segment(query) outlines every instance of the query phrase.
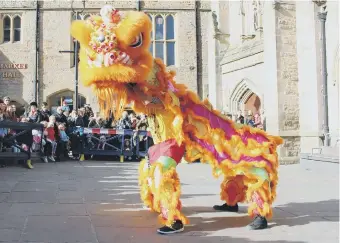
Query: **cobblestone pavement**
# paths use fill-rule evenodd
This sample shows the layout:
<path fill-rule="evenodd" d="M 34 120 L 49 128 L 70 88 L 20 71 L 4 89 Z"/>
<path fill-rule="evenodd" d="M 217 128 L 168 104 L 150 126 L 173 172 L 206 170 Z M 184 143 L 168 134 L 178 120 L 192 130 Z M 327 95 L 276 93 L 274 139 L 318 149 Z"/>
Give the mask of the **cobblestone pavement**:
<path fill-rule="evenodd" d="M 241 205 L 241 213 L 222 213 L 212 211 L 212 205 L 219 203 L 219 180 L 213 179 L 208 165 L 196 164 L 181 164 L 178 169 L 182 182 L 184 212 L 190 217 L 191 223 L 183 233 L 170 236 L 157 235 L 155 231 L 158 226 L 155 214 L 142 209 L 139 198 L 137 182 L 137 163 L 116 163 L 90 161 L 86 162 L 65 162 L 45 164 L 35 164 L 35 170 L 28 170 L 18 167 L 0 168 L 0 242 L 16 242 L 101 243 L 138 243 L 189 242 L 207 243 L 205 242 L 260 243 L 272 242 L 281 243 L 298 243 L 307 242 L 328 243 L 339 242 L 339 165 L 319 162 L 304 162 L 298 165 L 284 166 L 280 167 L 280 180 L 278 195 L 269 229 L 260 231 L 250 231 L 246 226 L 250 221 L 246 214 L 246 205 Z"/>

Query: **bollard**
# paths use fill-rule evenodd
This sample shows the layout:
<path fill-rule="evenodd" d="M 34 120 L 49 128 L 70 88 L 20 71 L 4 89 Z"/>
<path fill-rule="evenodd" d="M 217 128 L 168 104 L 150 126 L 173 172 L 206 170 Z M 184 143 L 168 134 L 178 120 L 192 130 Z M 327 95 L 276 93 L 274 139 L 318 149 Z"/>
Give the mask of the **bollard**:
<path fill-rule="evenodd" d="M 32 164 L 31 165 L 31 160 L 29 160 L 31 159 L 27 160 L 26 164 L 29 169 L 33 169 L 34 168 Z"/>
<path fill-rule="evenodd" d="M 124 155 L 121 155 L 120 158 L 120 162 L 124 162 Z"/>
<path fill-rule="evenodd" d="M 80 157 L 81 158 L 78 160 L 83 161 L 85 160 L 85 158 L 84 154 L 81 154 Z"/>

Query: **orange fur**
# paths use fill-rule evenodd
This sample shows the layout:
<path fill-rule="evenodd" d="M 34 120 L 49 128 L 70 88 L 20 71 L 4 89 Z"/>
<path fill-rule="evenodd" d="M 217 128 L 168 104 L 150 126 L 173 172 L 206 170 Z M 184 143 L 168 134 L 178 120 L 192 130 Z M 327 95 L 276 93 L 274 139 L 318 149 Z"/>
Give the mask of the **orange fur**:
<path fill-rule="evenodd" d="M 248 187 L 244 197 L 239 196 L 239 200 L 250 199 L 252 193 L 257 192 L 265 201 L 265 207 L 259 210 L 261 214 L 271 216 L 270 205 L 276 197 L 278 158 L 275 148 L 284 142 L 280 137 L 269 135 L 264 131 L 246 126 L 238 127 L 212 107 L 208 100 L 201 101 L 197 95 L 182 84 L 177 84 L 174 80 L 175 72 L 167 70 L 161 59 L 153 59 L 148 50 L 150 42 L 150 35 L 152 27 L 149 17 L 145 14 L 140 12 L 128 12 L 109 32 L 105 32 L 105 38 L 109 38 L 114 34 L 117 40 L 117 50 L 125 53 L 134 61 L 131 65 L 120 63 L 97 67 L 89 64 L 89 60 L 96 60 L 103 54 L 88 43 L 101 31 L 99 26 L 106 23 L 99 17 L 93 17 L 92 24 L 79 21 L 73 22 L 71 31 L 73 35 L 81 43 L 80 60 L 80 78 L 85 86 L 93 85 L 101 107 L 107 114 L 110 109 L 115 111 L 115 119 L 119 117 L 126 104 L 131 102 L 135 111 L 160 117 L 160 123 L 163 123 L 164 131 L 156 127 L 152 127 L 156 136 L 162 139 L 169 139 L 169 133 L 179 144 L 184 143 L 187 151 L 186 158 L 190 162 L 200 158 L 202 162 L 209 162 L 212 166 L 216 177 L 215 169 L 220 169 L 228 178 L 237 176 L 241 170 L 246 181 L 253 185 Z M 184 111 L 180 109 L 189 102 L 203 106 L 213 114 L 228 123 L 237 133 L 227 140 L 225 130 L 211 128 L 209 118 L 197 116 L 193 111 Z M 189 134 L 193 134 L 197 137 L 214 146 L 218 153 L 227 153 L 231 159 L 225 159 L 219 163 L 211 152 L 190 138 Z M 165 194 L 151 196 L 145 184 L 145 178 L 141 177 L 141 181 L 144 200 L 157 211 L 157 207 L 153 200 L 161 200 Z M 247 133 L 264 136 L 268 139 L 268 142 L 260 143 L 250 137 L 245 143 L 241 136 Z M 250 170 L 255 166 L 267 172 L 270 183 L 263 182 L 261 177 Z M 253 157 L 261 156 L 265 159 L 254 164 L 241 160 L 242 155 Z M 148 105 L 145 97 L 157 98 L 161 102 L 160 106 Z M 130 46 L 139 35 L 143 34 L 143 44 L 137 47 Z M 174 173 L 171 173 L 171 179 L 178 185 L 178 180 Z M 229 199 L 226 194 L 222 191 L 222 198 Z M 176 91 L 172 91 L 168 86 L 173 86 Z M 237 184 L 228 184 L 228 186 L 241 186 Z M 180 212 L 174 211 L 171 217 Z M 175 190 L 179 197 L 180 190 Z M 171 205 L 178 205 L 176 200 Z M 254 206 L 250 206 L 251 213 Z M 136 90 L 140 91 L 139 95 Z"/>

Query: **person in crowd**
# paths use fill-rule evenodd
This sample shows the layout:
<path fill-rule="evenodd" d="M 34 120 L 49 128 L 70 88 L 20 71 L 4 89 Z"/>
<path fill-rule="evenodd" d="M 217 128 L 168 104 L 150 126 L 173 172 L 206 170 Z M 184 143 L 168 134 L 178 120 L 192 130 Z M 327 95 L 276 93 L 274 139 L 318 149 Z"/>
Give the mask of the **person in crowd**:
<path fill-rule="evenodd" d="M 117 129 L 131 129 L 131 123 L 128 116 L 128 112 L 126 111 L 125 110 L 122 114 L 122 118 L 119 121 L 117 125 Z"/>
<path fill-rule="evenodd" d="M 88 127 L 89 121 L 90 123 L 90 118 L 94 117 L 94 114 L 92 109 L 89 104 L 87 104 L 83 107 L 85 108 L 80 109 L 84 111 L 83 118 L 85 127 Z"/>
<path fill-rule="evenodd" d="M 265 110 L 264 109 L 260 109 L 261 122 L 263 126 L 263 130 L 266 131 L 266 123 Z"/>
<path fill-rule="evenodd" d="M 236 121 L 237 123 L 244 124 L 244 117 L 241 110 L 239 110 L 237 114 Z"/>
<path fill-rule="evenodd" d="M 58 163 L 60 161 L 60 157 L 63 152 L 63 147 L 59 144 L 61 144 L 59 128 L 58 127 L 59 124 L 57 123 L 56 118 L 53 114 L 49 119 L 50 123 L 53 123 L 55 134 L 55 140 L 57 143 L 57 145 L 55 155 L 55 159 Z"/>
<path fill-rule="evenodd" d="M 28 122 L 35 123 L 40 123 L 41 121 L 41 114 L 37 107 L 38 107 L 37 103 L 36 102 L 32 102 L 31 101 L 29 110 L 26 114 L 26 118 L 28 118 Z"/>
<path fill-rule="evenodd" d="M 69 117 L 70 113 L 70 111 L 64 111 L 63 114 L 66 118 L 67 119 Z"/>
<path fill-rule="evenodd" d="M 68 152 L 70 148 L 70 139 L 66 132 L 66 126 L 63 124 L 59 124 L 58 129 L 59 127 L 60 139 L 60 143 L 59 143 L 63 151 L 64 157 L 66 158 L 70 157 L 68 155 Z"/>
<path fill-rule="evenodd" d="M 67 119 L 67 124 L 70 129 L 68 129 L 68 130 L 72 129 L 71 130 L 75 127 L 75 122 L 77 118 L 77 114 L 76 110 L 72 110 L 72 111 Z M 68 131 L 71 132 L 73 131 Z"/>
<path fill-rule="evenodd" d="M 52 152 L 50 157 L 48 158 L 52 161 L 55 162 L 56 160 L 55 161 L 57 146 L 56 134 L 55 127 L 55 118 L 53 115 L 49 117 L 49 124 L 48 122 L 47 127 L 45 130 L 46 141 L 50 143 L 52 146 Z M 57 133 L 59 132 L 58 130 Z"/>
<path fill-rule="evenodd" d="M 118 122 L 116 120 L 112 120 L 111 125 L 110 123 L 110 128 L 114 129 L 118 128 L 117 127 Z"/>
<path fill-rule="evenodd" d="M 133 111 L 130 115 L 130 117 L 131 129 L 135 130 L 136 128 L 137 123 L 138 121 L 135 113 Z"/>
<path fill-rule="evenodd" d="M 14 105 L 9 105 L 11 106 L 7 106 L 7 120 L 8 120 L 12 121 L 17 122 L 19 121 L 17 116 L 16 113 L 16 106 Z"/>
<path fill-rule="evenodd" d="M 69 106 L 68 106 L 66 101 L 63 101 L 62 108 L 62 110 L 63 112 L 68 111 L 69 113 L 70 109 Z"/>
<path fill-rule="evenodd" d="M 49 109 L 48 108 L 48 104 L 45 102 L 43 102 L 41 108 L 41 120 L 44 121 L 48 122 L 49 120 L 50 115 L 51 117 L 51 113 Z"/>
<path fill-rule="evenodd" d="M 58 107 L 57 108 L 55 116 L 57 124 L 57 125 L 63 123 L 63 124 L 67 124 L 67 118 L 63 113 L 63 108 L 60 106 Z"/>
<path fill-rule="evenodd" d="M 7 106 L 9 106 L 11 101 L 10 97 L 6 96 L 3 98 L 3 103 Z"/>
<path fill-rule="evenodd" d="M 52 156 L 52 145 L 47 139 L 48 133 L 47 129 L 48 125 L 48 122 L 46 121 L 42 121 L 41 124 L 43 124 L 44 128 L 44 130 L 42 138 L 42 142 L 43 148 L 42 150 L 43 154 L 43 158 L 42 158 L 45 163 L 48 163 L 48 159 L 52 157 L 53 161 L 55 159 Z"/>
<path fill-rule="evenodd" d="M 81 146 L 81 145 L 80 141 L 83 135 L 78 130 L 74 129 L 70 134 L 71 145 L 72 155 L 74 159 L 78 159 L 79 157 L 79 150 Z M 84 114 L 84 110 L 80 109 L 79 109 L 77 113 L 74 109 L 71 113 L 68 122 L 69 120 L 69 125 L 72 124 L 73 128 L 80 127 L 85 127 L 84 119 L 83 118 Z"/>
<path fill-rule="evenodd" d="M 0 103 L 0 121 L 3 121 L 7 119 L 7 107 L 4 103 Z"/>
<path fill-rule="evenodd" d="M 75 122 L 75 126 L 84 127 L 86 127 L 86 125 L 84 117 L 84 111 L 83 109 L 79 109 L 78 112 Z M 88 126 L 88 123 L 87 124 Z"/>
<path fill-rule="evenodd" d="M 113 111 L 110 111 L 109 116 L 109 118 L 108 119 L 104 121 L 104 128 L 108 128 L 109 129 L 113 128 L 112 125 L 112 124 L 114 120 L 114 116 L 112 112 Z"/>
<path fill-rule="evenodd" d="M 247 125 L 253 127 L 255 127 L 255 122 L 254 117 L 251 113 L 249 116 L 248 114 L 247 121 Z"/>
<path fill-rule="evenodd" d="M 85 113 L 84 115 L 88 116 L 89 118 L 94 117 L 94 113 L 90 105 L 89 104 L 85 104 L 87 105 L 84 105 Z"/>
<path fill-rule="evenodd" d="M 248 125 L 248 121 L 252 119 L 253 115 L 253 114 L 251 110 L 248 110 L 246 115 L 245 118 L 244 124 Z"/>
<path fill-rule="evenodd" d="M 105 123 L 103 119 L 101 117 L 97 117 L 95 118 L 91 118 L 89 123 L 88 126 L 90 128 L 100 128 L 104 127 L 105 124 L 103 123 Z"/>
<path fill-rule="evenodd" d="M 137 130 L 147 130 L 148 126 L 148 122 L 146 117 L 143 113 L 142 115 L 141 113 L 140 118 L 137 122 L 136 127 Z"/>
<path fill-rule="evenodd" d="M 263 129 L 263 126 L 260 114 L 258 113 L 257 112 L 254 116 L 254 127 L 261 129 Z"/>
<path fill-rule="evenodd" d="M 136 124 L 136 130 L 145 131 L 147 130 L 148 124 L 146 116 L 144 114 L 140 114 Z M 143 146 L 145 144 L 141 142 L 147 140 L 147 136 L 145 135 L 141 135 L 139 136 L 140 150 Z M 134 145 L 135 146 L 136 146 L 138 142 L 137 137 L 137 133 L 134 133 L 133 141 Z"/>

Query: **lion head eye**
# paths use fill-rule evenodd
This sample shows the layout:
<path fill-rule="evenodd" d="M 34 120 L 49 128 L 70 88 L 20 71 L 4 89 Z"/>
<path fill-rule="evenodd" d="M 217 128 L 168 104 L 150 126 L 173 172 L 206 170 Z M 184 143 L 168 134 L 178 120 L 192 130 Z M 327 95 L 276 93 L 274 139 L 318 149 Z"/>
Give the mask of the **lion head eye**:
<path fill-rule="evenodd" d="M 139 35 L 135 37 L 135 40 L 129 45 L 134 48 L 140 47 L 143 43 L 143 35 L 140 33 Z"/>

